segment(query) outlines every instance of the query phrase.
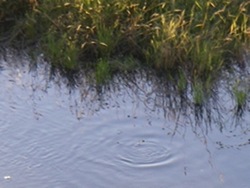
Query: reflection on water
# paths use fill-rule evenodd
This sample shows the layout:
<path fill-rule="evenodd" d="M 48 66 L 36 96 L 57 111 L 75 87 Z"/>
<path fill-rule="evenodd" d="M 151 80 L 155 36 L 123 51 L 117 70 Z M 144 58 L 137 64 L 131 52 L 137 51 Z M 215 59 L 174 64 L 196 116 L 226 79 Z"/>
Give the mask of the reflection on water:
<path fill-rule="evenodd" d="M 52 72 L 49 66 L 42 60 L 42 56 L 38 57 L 39 64 L 34 64 L 26 55 L 10 52 L 0 55 L 0 83 L 1 87 L 0 100 L 0 187 L 61 187 L 129 187 L 133 188 L 142 187 L 170 187 L 176 188 L 185 187 L 189 188 L 200 187 L 248 187 L 250 169 L 249 152 L 250 142 L 249 111 L 247 107 L 241 117 L 237 116 L 235 104 L 230 89 L 236 79 L 240 78 L 240 74 L 225 73 L 224 77 L 218 85 L 214 87 L 214 97 L 208 100 L 202 108 L 193 105 L 191 95 L 180 96 L 174 84 L 164 82 L 148 71 L 139 70 L 135 73 L 115 76 L 111 84 L 103 87 L 96 87 L 91 80 L 91 75 L 83 73 L 79 77 L 75 78 L 73 83 L 56 71 Z"/>

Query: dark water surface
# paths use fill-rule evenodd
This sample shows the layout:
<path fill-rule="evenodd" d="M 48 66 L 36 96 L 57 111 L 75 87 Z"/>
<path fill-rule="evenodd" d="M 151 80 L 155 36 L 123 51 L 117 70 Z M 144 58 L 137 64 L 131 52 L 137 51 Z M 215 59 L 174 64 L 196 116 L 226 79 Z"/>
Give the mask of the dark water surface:
<path fill-rule="evenodd" d="M 29 59 L 25 56 L 8 52 L 0 56 L 0 83 L 1 87 L 0 100 L 0 188 L 107 188 L 111 187 L 122 188 L 198 188 L 202 187 L 211 188 L 250 188 L 250 117 L 248 107 L 239 119 L 235 114 L 235 103 L 232 96 L 226 86 L 230 80 L 222 81 L 216 91 L 217 95 L 216 99 L 208 103 L 202 114 L 191 104 L 189 95 L 184 103 L 180 98 L 174 94 L 171 87 L 166 85 L 167 91 L 161 93 L 157 81 L 150 79 L 147 73 L 137 73 L 130 79 L 125 79 L 117 76 L 111 85 L 105 88 L 97 89 L 84 75 L 72 89 L 68 81 L 57 73 L 51 77 L 50 69 L 46 64 L 41 62 L 36 68 L 32 68 Z"/>

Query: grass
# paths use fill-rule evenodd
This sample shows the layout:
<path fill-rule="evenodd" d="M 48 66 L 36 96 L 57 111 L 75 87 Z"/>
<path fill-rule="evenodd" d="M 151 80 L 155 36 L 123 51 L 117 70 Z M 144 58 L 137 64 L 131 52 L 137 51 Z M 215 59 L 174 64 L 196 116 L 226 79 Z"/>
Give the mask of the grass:
<path fill-rule="evenodd" d="M 235 89 L 234 88 L 234 93 L 237 105 L 237 106 L 241 108 L 245 106 L 247 98 L 247 93 L 246 92 Z"/>
<path fill-rule="evenodd" d="M 71 41 L 66 39 L 67 36 L 65 35 L 59 36 L 58 37 L 56 33 L 48 33 L 48 34 L 45 38 L 44 36 L 43 46 L 45 54 L 50 57 L 52 62 L 56 65 L 68 70 L 70 70 L 74 69 L 77 65 L 78 61 L 77 56 L 78 58 L 78 50 L 76 47 L 75 43 Z"/>
<path fill-rule="evenodd" d="M 185 78 L 189 77 L 194 87 L 194 99 L 197 103 L 201 103 L 202 93 L 200 87 L 203 83 L 207 83 L 205 89 L 210 90 L 206 87 L 213 84 L 207 82 L 215 80 L 224 66 L 230 66 L 231 58 L 240 64 L 243 56 L 245 48 L 249 48 L 250 30 L 249 22 L 250 12 L 250 0 L 210 0 L 206 1 L 200 0 L 181 0 L 177 1 L 171 0 L 152 0 L 126 0 L 122 1 L 114 0 L 42 0 L 20 0 L 18 1 L 0 1 L 0 25 L 0 41 L 11 43 L 22 40 L 28 44 L 38 43 L 41 48 L 54 66 L 60 67 L 66 70 L 75 70 L 87 66 L 95 68 L 97 83 L 111 76 L 106 76 L 117 70 L 122 71 L 127 67 L 131 67 L 128 61 L 124 61 L 121 70 L 118 61 L 112 60 L 127 57 L 138 60 L 142 66 L 149 66 L 166 74 L 186 72 L 187 76 L 179 76 L 178 86 L 179 90 L 185 90 Z"/>
<path fill-rule="evenodd" d="M 202 106 L 203 102 L 204 102 L 204 89 L 202 83 L 198 82 L 195 82 L 193 86 L 193 101 L 196 106 Z"/>
<path fill-rule="evenodd" d="M 111 73 L 110 70 L 110 65 L 108 61 L 109 60 L 104 59 L 100 59 L 97 64 L 96 67 L 96 80 L 97 84 L 103 84 L 107 82 L 105 81 L 108 81 L 111 76 L 110 73 Z"/>
<path fill-rule="evenodd" d="M 185 93 L 187 85 L 187 81 L 188 82 L 184 72 L 182 71 L 181 71 L 178 73 L 179 77 L 177 83 L 177 88 L 179 93 L 181 94 Z"/>
<path fill-rule="evenodd" d="M 235 84 L 232 89 L 233 90 L 233 94 L 235 99 L 237 110 L 237 111 L 242 110 L 246 107 L 246 105 L 248 97 L 249 88 L 248 83 L 249 85 L 249 79 L 245 80 L 238 80 Z"/>

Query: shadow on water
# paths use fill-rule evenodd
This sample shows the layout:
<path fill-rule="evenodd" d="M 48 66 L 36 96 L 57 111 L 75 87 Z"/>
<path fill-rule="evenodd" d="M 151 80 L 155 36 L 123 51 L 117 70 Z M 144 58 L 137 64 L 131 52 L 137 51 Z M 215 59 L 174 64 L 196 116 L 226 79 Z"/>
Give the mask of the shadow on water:
<path fill-rule="evenodd" d="M 247 68 L 242 71 L 236 67 L 232 72 L 224 71 L 220 79 L 212 88 L 212 95 L 201 105 L 195 105 L 193 101 L 191 84 L 188 84 L 184 94 L 179 92 L 176 82 L 159 78 L 153 71 L 139 69 L 131 73 L 115 75 L 110 82 L 105 85 L 99 86 L 95 84 L 91 71 L 66 76 L 61 72 L 51 68 L 40 54 L 35 62 L 22 52 L 19 53 L 7 50 L 0 55 L 0 82 L 3 90 L 0 96 L 1 116 L 0 135 L 6 134 L 5 138 L 0 138 L 4 143 L 0 151 L 0 171 L 6 170 L 14 174 L 13 169 L 20 172 L 25 168 L 29 182 L 16 178 L 16 182 L 24 186 L 49 187 L 53 186 L 70 187 L 78 187 L 83 185 L 89 187 L 108 187 L 112 184 L 116 187 L 126 187 L 128 182 L 132 182 L 131 187 L 184 187 L 197 187 L 204 185 L 211 187 L 234 187 L 238 185 L 247 186 L 249 182 L 247 175 L 250 163 L 245 160 L 245 166 L 240 161 L 247 159 L 250 142 L 250 125 L 248 98 L 245 105 L 240 107 L 236 105 L 233 89 L 235 84 L 248 82 L 249 73 Z M 8 185 L 7 179 L 13 178 L 3 171 L 0 175 L 5 179 L 0 181 L 0 185 Z M 20 120 L 27 123 L 16 130 L 14 125 Z M 61 127 L 63 123 L 72 124 L 71 129 L 67 126 Z M 50 169 L 51 165 L 56 168 L 54 174 Z M 42 181 L 47 181 L 49 186 L 43 186 Z M 114 177 L 106 177 L 110 172 Z M 68 149 L 64 150 L 61 141 Z M 37 124 L 39 128 L 35 128 L 31 125 Z M 246 174 L 239 177 L 239 172 Z M 17 187 L 14 182 L 11 187 Z M 6 163 L 11 163 L 7 168 Z M 164 173 L 168 174 L 168 179 Z M 42 176 L 40 180 L 37 176 Z"/>

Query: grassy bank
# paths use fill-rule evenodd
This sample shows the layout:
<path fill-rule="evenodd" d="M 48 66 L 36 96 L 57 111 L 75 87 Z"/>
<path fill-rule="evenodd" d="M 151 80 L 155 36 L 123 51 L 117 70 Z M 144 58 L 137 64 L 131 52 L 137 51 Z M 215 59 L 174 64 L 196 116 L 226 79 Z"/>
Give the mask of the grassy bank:
<path fill-rule="evenodd" d="M 207 1 L 199 0 L 166 0 L 126 0 L 122 1 L 116 0 L 33 0 L 19 0 L 15 1 L 1 0 L 0 5 L 0 16 L 1 30 L 0 41 L 12 43 L 17 41 L 28 44 L 39 44 L 42 50 L 54 65 L 67 70 L 74 70 L 80 67 L 91 67 L 96 69 L 97 79 L 101 81 L 110 76 L 102 76 L 118 71 L 124 71 L 124 69 L 134 67 L 131 63 L 131 59 L 139 60 L 142 65 L 151 67 L 165 73 L 178 73 L 177 83 L 181 90 L 185 90 L 185 84 L 189 79 L 193 83 L 194 93 L 197 103 L 201 102 L 204 89 L 209 88 L 212 82 L 216 78 L 223 67 L 230 67 L 233 58 L 240 65 L 244 64 L 243 59 L 244 49 L 249 48 L 250 34 L 249 18 L 250 8 L 250 0 L 211 0 Z M 113 59 L 126 59 L 119 63 Z"/>

